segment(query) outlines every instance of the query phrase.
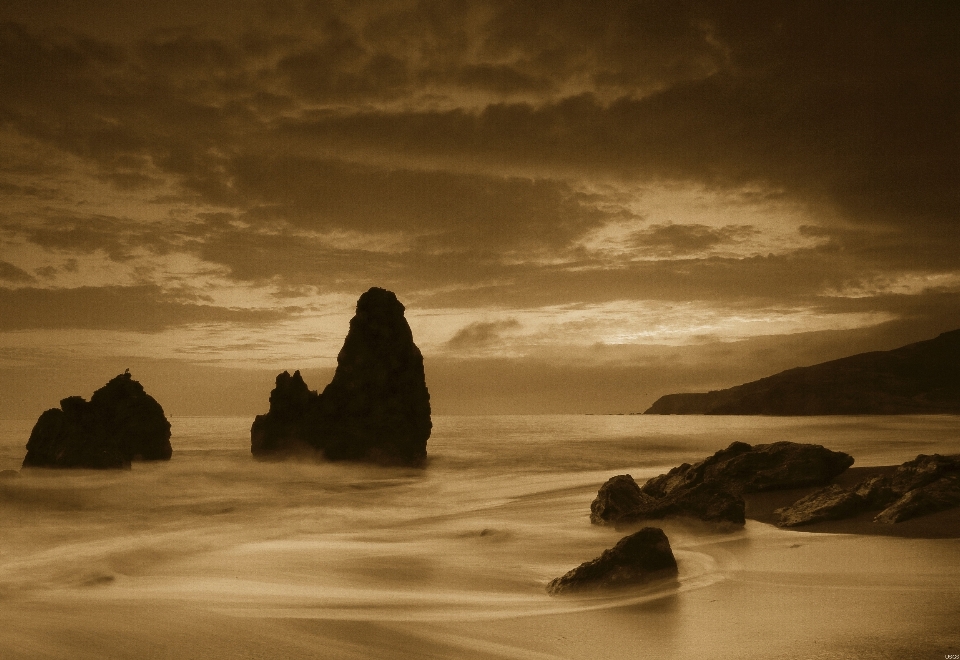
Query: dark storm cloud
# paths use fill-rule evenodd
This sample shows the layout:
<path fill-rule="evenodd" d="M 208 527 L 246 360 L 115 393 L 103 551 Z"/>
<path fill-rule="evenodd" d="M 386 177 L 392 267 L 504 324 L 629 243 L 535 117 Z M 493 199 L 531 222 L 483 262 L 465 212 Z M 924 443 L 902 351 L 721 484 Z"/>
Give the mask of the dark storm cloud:
<path fill-rule="evenodd" d="M 902 228 L 892 224 L 873 226 L 812 227 L 803 225 L 799 229 L 801 234 L 823 240 L 818 249 L 821 253 L 857 264 L 866 278 L 884 269 L 893 272 L 905 270 L 954 271 L 958 268 L 957 251 L 960 241 L 960 224 L 945 217 L 942 221 L 925 228 L 915 228 L 907 221 Z"/>
<path fill-rule="evenodd" d="M 424 249 L 475 249 L 479 244 L 501 248 L 533 243 L 562 244 L 599 223 L 604 217 L 564 181 L 371 167 L 350 164 L 339 161 L 280 156 L 270 158 L 243 157 L 236 160 L 232 171 L 235 191 L 257 206 L 244 218 L 254 222 L 261 213 L 274 220 L 284 219 L 297 226 L 321 230 L 345 227 L 362 231 L 405 231 L 420 238 Z"/>
<path fill-rule="evenodd" d="M 5 261 L 0 261 L 0 279 L 8 282 L 17 283 L 30 282 L 34 279 L 30 274 L 18 267 Z"/>
<path fill-rule="evenodd" d="M 0 237 L 23 240 L 61 255 L 86 255 L 101 253 L 114 262 L 130 263 L 144 255 L 164 255 L 174 251 L 189 252 L 196 251 L 203 238 L 223 224 L 223 219 L 212 217 L 188 221 L 138 222 L 128 218 L 99 214 L 84 214 L 47 208 L 30 217 L 20 217 L 16 219 L 0 219 Z M 75 270 L 76 259 L 70 259 L 67 263 L 74 263 Z"/>
<path fill-rule="evenodd" d="M 292 91 L 299 97 L 315 100 L 353 101 L 366 99 L 391 98 L 408 91 L 412 78 L 406 61 L 389 53 L 371 51 L 363 45 L 351 27 L 335 18 L 328 21 L 322 41 L 284 57 L 277 65 L 277 72 L 286 78 Z"/>
<path fill-rule="evenodd" d="M 161 180 L 173 185 L 173 198 L 220 205 L 244 225 L 215 224 L 208 215 L 164 238 L 123 221 L 43 222 L 24 234 L 35 244 L 62 251 L 102 249 L 115 259 L 127 259 L 139 241 L 150 250 L 181 249 L 228 267 L 236 279 L 341 282 L 380 278 L 433 289 L 445 284 L 473 284 L 465 303 L 501 296 L 507 300 L 575 300 L 614 296 L 796 300 L 873 277 L 884 269 L 955 269 L 960 161 L 957 8 L 945 4 L 797 5 L 790 3 L 417 3 L 401 5 L 282 5 L 215 28 L 191 25 L 185 10 L 122 33 L 63 30 L 9 23 L 0 28 L 0 116 L 13 129 L 77 155 L 118 187 L 153 191 Z M 624 181 L 676 181 L 722 189 L 755 185 L 796 201 L 822 219 L 823 226 L 806 230 L 824 245 L 786 256 L 616 266 L 575 249 L 577 238 L 620 213 L 578 193 L 578 183 L 612 176 Z M 682 257 L 745 238 L 740 229 L 656 224 L 635 237 L 641 249 Z M 368 249 L 314 235 L 340 231 L 371 235 Z M 388 250 L 375 246 L 385 232 L 404 238 Z"/>
<path fill-rule="evenodd" d="M 0 331 L 60 329 L 128 330 L 142 332 L 159 332 L 167 328 L 189 323 L 205 323 L 226 322 L 259 324 L 284 318 L 288 314 L 282 310 L 241 310 L 198 304 L 180 299 L 162 291 L 157 286 L 126 286 L 84 287 L 69 289 L 50 289 L 22 288 L 13 290 L 0 288 Z"/>
<path fill-rule="evenodd" d="M 317 19 L 320 29 L 293 35 L 260 34 L 260 49 L 274 50 L 275 56 L 258 59 L 239 37 L 160 33 L 127 47 L 85 37 L 52 41 L 9 23 L 3 30 L 3 67 L 13 72 L 3 87 L 5 116 L 20 128 L 97 162 L 121 186 L 149 184 L 151 166 L 176 176 L 187 190 L 217 203 L 249 204 L 232 186 L 231 171 L 272 151 L 271 141 L 288 135 L 303 140 L 303 147 L 361 160 L 376 152 L 394 159 L 435 158 L 492 168 L 553 168 L 554 175 L 595 171 L 735 186 L 757 180 L 812 200 L 836 204 L 853 219 L 939 224 L 956 216 L 958 157 L 956 7 L 883 3 L 800 9 L 789 3 L 680 5 L 612 2 L 595 4 L 466 3 L 454 8 L 422 3 L 405 10 L 362 8 L 350 22 L 329 11 Z M 487 97 L 482 107 L 439 111 L 370 109 L 368 102 L 414 94 L 431 81 L 446 81 L 448 103 L 475 84 L 491 89 L 561 89 L 585 75 L 593 82 L 563 98 L 547 95 L 510 103 Z M 311 119 L 289 119 L 280 134 L 253 109 L 259 98 L 291 103 L 324 99 L 355 104 Z M 282 167 L 263 186 L 285 187 Z M 326 176 L 323 161 L 301 163 Z M 601 98 L 612 84 L 618 100 Z"/>
<path fill-rule="evenodd" d="M 714 74 L 688 77 L 641 97 L 626 93 L 610 104 L 591 93 L 543 102 L 490 103 L 480 110 L 415 111 L 403 113 L 378 111 L 326 116 L 287 127 L 293 133 L 347 150 L 361 148 L 387 150 L 401 157 L 470 158 L 489 167 L 506 164 L 525 167 L 553 167 L 562 172 L 587 168 L 630 176 L 655 176 L 733 186 L 754 180 L 782 188 L 803 199 L 837 205 L 850 219 L 922 226 L 953 221 L 959 205 L 956 173 L 960 167 L 960 87 L 958 83 L 957 8 L 943 4 L 916 7 L 894 2 L 803 10 L 791 4 L 766 3 L 738 9 L 706 6 L 699 19 L 712 26 L 712 38 L 723 44 L 727 59 Z M 543 19 L 549 26 L 554 14 L 545 10 Z M 540 32 L 532 30 L 528 40 L 535 43 Z"/>
<path fill-rule="evenodd" d="M 60 252 L 87 254 L 101 250 L 115 261 L 131 260 L 134 251 L 160 243 L 167 243 L 166 236 L 152 228 L 139 226 L 133 222 L 110 216 L 96 215 L 67 215 L 57 214 L 51 218 L 17 222 L 0 222 L 0 231 L 7 235 L 19 236 L 36 245 Z"/>
<path fill-rule="evenodd" d="M 718 246 L 735 244 L 760 233 L 756 228 L 748 225 L 728 225 L 718 228 L 695 224 L 685 225 L 667 224 L 665 225 L 653 225 L 643 230 L 635 232 L 631 235 L 631 242 L 636 246 L 659 254 L 686 255 L 698 253 Z"/>
<path fill-rule="evenodd" d="M 590 94 L 539 106 L 523 103 L 490 105 L 477 114 L 460 110 L 398 114 L 382 112 L 328 117 L 287 127 L 290 133 L 348 150 L 359 148 L 390 150 L 402 156 L 449 161 L 452 154 L 472 159 L 489 168 L 504 162 L 515 168 L 552 168 L 557 175 L 585 168 L 626 177 L 659 177 L 733 187 L 756 181 L 788 190 L 798 198 L 835 204 L 852 220 L 939 224 L 953 218 L 959 202 L 955 174 L 960 168 L 960 137 L 953 108 L 960 102 L 956 90 L 940 88 L 913 90 L 876 88 L 855 90 L 806 82 L 786 90 L 775 80 L 746 80 L 722 74 L 704 81 L 680 86 L 643 99 L 623 98 L 607 106 Z M 886 106 L 899 106 L 877 116 L 872 115 Z"/>

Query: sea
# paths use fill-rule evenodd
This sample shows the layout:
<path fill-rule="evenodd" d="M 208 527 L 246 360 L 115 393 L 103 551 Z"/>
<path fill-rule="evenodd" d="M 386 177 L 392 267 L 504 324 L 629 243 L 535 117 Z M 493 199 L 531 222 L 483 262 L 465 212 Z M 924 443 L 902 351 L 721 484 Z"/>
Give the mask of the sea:
<path fill-rule="evenodd" d="M 744 528 L 719 528 L 685 520 L 662 520 L 681 571 L 677 580 L 610 593 L 554 597 L 545 592 L 547 582 L 613 546 L 625 532 L 589 524 L 589 506 L 600 485 L 612 475 L 630 473 L 639 483 L 684 462 L 695 462 L 738 440 L 754 444 L 784 440 L 813 443 L 852 454 L 858 466 L 899 464 L 922 453 L 960 453 L 960 416 L 816 417 L 614 416 L 560 415 L 552 416 L 435 416 L 424 469 L 342 463 L 256 461 L 249 448 L 251 418 L 173 417 L 170 462 L 136 463 L 130 471 L 34 471 L 0 481 L 0 658 L 200 658 L 514 658 L 522 660 L 636 658 L 939 658 L 960 653 L 960 539 L 927 539 L 807 533 L 749 521 Z M 19 469 L 33 420 L 0 420 L 0 469 Z"/>

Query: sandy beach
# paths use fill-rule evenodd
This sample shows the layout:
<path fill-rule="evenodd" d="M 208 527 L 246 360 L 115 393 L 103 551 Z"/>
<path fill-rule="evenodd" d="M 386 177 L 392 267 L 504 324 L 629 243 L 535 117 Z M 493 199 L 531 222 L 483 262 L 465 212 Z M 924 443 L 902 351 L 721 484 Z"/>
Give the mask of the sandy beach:
<path fill-rule="evenodd" d="M 33 598 L 6 590 L 0 603 L 4 619 L 3 656 L 7 658 L 145 658 L 514 658 L 518 659 L 642 657 L 665 658 L 705 655 L 716 658 L 937 658 L 959 647 L 960 633 L 955 626 L 960 580 L 956 541 L 783 531 L 751 520 L 742 532 L 712 535 L 673 520 L 662 525 L 673 540 L 680 568 L 679 582 L 595 599 L 549 599 L 534 580 L 506 599 L 493 583 L 476 584 L 470 589 L 430 592 L 397 607 L 366 601 L 327 607 L 322 589 L 295 589 L 295 575 L 273 575 L 267 584 L 244 578 L 183 579 L 162 589 L 149 581 L 133 587 L 131 577 L 74 584 Z M 570 564 L 594 551 L 583 546 L 579 553 L 562 553 Z M 597 551 L 615 539 L 599 531 L 593 544 Z M 485 597 L 490 607 L 475 607 Z M 309 561 L 306 547 L 299 559 Z"/>
<path fill-rule="evenodd" d="M 863 457 L 840 481 L 855 481 L 922 453 L 956 453 L 954 418 L 870 420 L 682 419 L 559 416 L 535 418 L 439 418 L 432 445 L 433 461 L 423 470 L 340 464 L 264 463 L 252 461 L 242 441 L 249 419 L 175 419 L 179 447 L 169 464 L 138 464 L 131 471 L 35 473 L 0 482 L 0 619 L 0 658 L 167 658 L 176 660 L 246 658 L 430 658 L 605 659 L 613 657 L 680 658 L 938 658 L 959 648 L 960 547 L 954 511 L 889 526 L 858 520 L 786 530 L 765 522 L 780 503 L 804 491 L 750 495 L 745 528 L 723 528 L 686 519 L 655 521 L 667 534 L 680 568 L 677 580 L 599 596 L 549 597 L 547 582 L 612 546 L 627 532 L 589 524 L 589 506 L 601 483 L 614 474 L 629 472 L 640 482 L 686 460 L 702 458 L 736 438 L 756 442 L 774 437 L 821 442 Z M 9 426 L 0 454 L 6 468 L 22 454 L 22 424 Z"/>

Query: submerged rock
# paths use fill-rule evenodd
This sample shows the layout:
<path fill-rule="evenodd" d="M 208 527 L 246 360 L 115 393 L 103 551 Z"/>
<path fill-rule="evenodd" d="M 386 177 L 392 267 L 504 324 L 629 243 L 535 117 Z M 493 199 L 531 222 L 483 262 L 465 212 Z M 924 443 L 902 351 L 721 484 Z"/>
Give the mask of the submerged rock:
<path fill-rule="evenodd" d="M 622 587 L 678 575 L 678 568 L 667 537 L 661 528 L 646 527 L 620 540 L 613 548 L 605 550 L 600 556 L 573 569 L 564 575 L 553 580 L 546 587 L 547 592 L 554 595 L 575 591 Z"/>
<path fill-rule="evenodd" d="M 116 377 L 94 393 L 89 403 L 77 395 L 63 399 L 60 408 L 47 410 L 39 418 L 32 431 L 26 447 L 27 453 L 23 462 L 23 467 L 47 467 L 104 469 L 129 467 L 132 460 L 167 460 L 171 457 L 170 426 L 159 403 L 145 392 L 142 386 L 127 372 Z"/>
<path fill-rule="evenodd" d="M 870 478 L 846 489 L 834 486 L 813 493 L 791 505 L 777 510 L 779 526 L 798 526 L 822 521 L 848 518 L 870 511 L 882 510 L 873 520 L 880 523 L 894 523 L 960 505 L 960 459 L 936 454 L 929 456 L 920 454 L 916 459 L 904 463 L 891 474 Z"/>
<path fill-rule="evenodd" d="M 270 412 L 257 417 L 251 429 L 251 450 L 254 455 L 265 456 L 294 452 L 307 447 L 332 460 L 369 460 L 385 463 L 418 464 L 426 459 L 426 444 L 432 429 L 429 396 L 425 381 L 422 355 L 413 341 L 412 333 L 404 316 L 404 307 L 392 292 L 372 287 L 360 297 L 343 346 L 338 356 L 338 366 L 333 379 L 320 395 L 310 392 L 297 371 L 292 377 L 285 372 L 279 376 L 271 398 Z"/>
<path fill-rule="evenodd" d="M 659 498 L 679 488 L 689 488 L 703 482 L 713 481 L 728 491 L 736 494 L 803 487 L 826 484 L 853 464 L 854 459 L 846 453 L 832 451 L 819 445 L 783 442 L 751 446 L 742 442 L 734 442 L 730 446 L 695 464 L 684 464 L 648 481 L 642 488 L 643 492 Z"/>

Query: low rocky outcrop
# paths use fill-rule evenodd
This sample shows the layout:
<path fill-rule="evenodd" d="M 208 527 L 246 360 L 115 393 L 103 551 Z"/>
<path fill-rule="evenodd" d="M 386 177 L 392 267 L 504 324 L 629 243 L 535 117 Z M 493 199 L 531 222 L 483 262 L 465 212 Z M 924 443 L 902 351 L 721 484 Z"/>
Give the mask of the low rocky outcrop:
<path fill-rule="evenodd" d="M 646 494 L 661 497 L 679 488 L 690 488 L 702 482 L 715 482 L 728 491 L 735 494 L 805 487 L 826 484 L 853 464 L 854 459 L 846 453 L 833 451 L 818 445 L 787 442 L 753 445 L 735 441 L 730 446 L 695 464 L 684 464 L 648 481 L 641 489 Z"/>
<path fill-rule="evenodd" d="M 34 426 L 27 444 L 23 467 L 91 468 L 96 469 L 129 467 L 132 460 L 169 460 L 172 454 L 170 426 L 159 403 L 144 391 L 143 387 L 127 372 L 116 377 L 94 393 L 89 402 L 78 396 L 62 399 L 60 407 L 45 411 Z"/>
<path fill-rule="evenodd" d="M 697 484 L 689 488 L 677 489 L 660 498 L 651 498 L 635 509 L 620 516 L 615 523 L 618 528 L 644 520 L 660 519 L 677 516 L 696 518 L 707 522 L 718 523 L 732 523 L 738 525 L 745 525 L 745 503 L 742 497 L 725 489 L 723 485 L 711 481 Z"/>
<path fill-rule="evenodd" d="M 855 515 L 864 510 L 865 500 L 855 492 L 835 485 L 830 485 L 801 499 L 786 509 L 776 510 L 780 517 L 778 526 L 789 527 L 823 521 L 844 519 Z"/>
<path fill-rule="evenodd" d="M 871 511 L 879 511 L 873 521 L 881 523 L 894 523 L 960 505 L 960 458 L 935 454 L 931 456 L 922 455 L 899 466 L 892 474 L 870 478 L 846 489 L 833 486 L 814 492 L 791 505 L 777 510 L 778 526 L 795 527 L 823 521 L 849 518 Z"/>
<path fill-rule="evenodd" d="M 863 353 L 806 367 L 800 367 L 727 389 L 708 392 L 669 394 L 658 399 L 644 414 L 794 415 L 907 414 L 959 414 L 960 407 L 960 330 L 952 330 L 932 339 L 911 344 L 893 350 Z"/>
<path fill-rule="evenodd" d="M 658 519 L 671 516 L 687 516 L 710 522 L 745 523 L 745 504 L 742 493 L 794 488 L 826 483 L 848 468 L 854 459 L 843 452 L 835 452 L 818 445 L 781 442 L 753 446 L 742 442 L 734 442 L 730 446 L 695 464 L 685 463 L 638 486 L 629 475 L 619 475 L 610 479 L 601 488 L 591 506 L 591 523 L 625 525 L 648 519 Z"/>
<path fill-rule="evenodd" d="M 309 390 L 298 371 L 292 377 L 286 372 L 279 375 L 270 398 L 270 412 L 257 417 L 251 429 L 251 451 L 258 457 L 280 456 L 305 450 L 319 453 L 329 460 L 362 460 L 410 465 L 420 464 L 426 459 L 426 445 L 432 429 L 429 395 L 425 381 L 422 354 L 414 343 L 411 330 L 404 316 L 404 307 L 392 292 L 372 287 L 360 297 L 345 342 L 338 356 L 338 365 L 333 379 L 320 395 Z"/>
<path fill-rule="evenodd" d="M 873 520 L 879 523 L 895 523 L 932 513 L 953 508 L 960 505 L 960 479 L 956 476 L 946 476 L 926 485 L 910 490 L 890 506 L 879 513 Z"/>
<path fill-rule="evenodd" d="M 661 528 L 646 527 L 620 540 L 613 548 L 605 550 L 600 556 L 575 568 L 564 575 L 553 580 L 546 587 L 547 592 L 552 595 L 579 591 L 618 588 L 676 576 L 679 571 L 667 537 Z"/>
<path fill-rule="evenodd" d="M 690 487 L 674 489 L 669 493 L 660 497 L 656 497 L 643 492 L 630 475 L 617 475 L 604 483 L 591 505 L 591 523 L 603 525 L 613 525 L 618 528 L 646 520 L 653 520 L 676 516 L 691 517 L 710 522 L 729 522 L 741 525 L 745 523 L 745 506 L 743 498 L 728 491 L 716 482 L 698 483 Z"/>

